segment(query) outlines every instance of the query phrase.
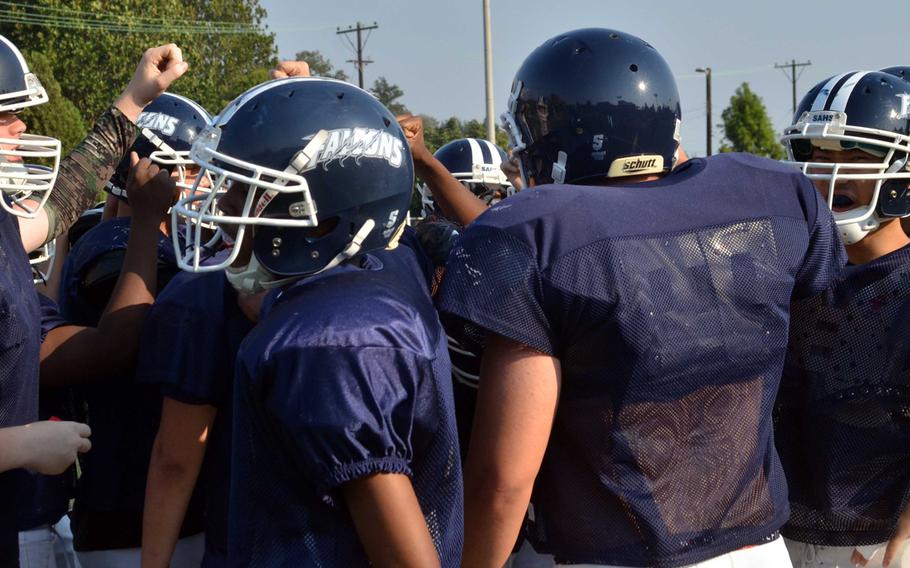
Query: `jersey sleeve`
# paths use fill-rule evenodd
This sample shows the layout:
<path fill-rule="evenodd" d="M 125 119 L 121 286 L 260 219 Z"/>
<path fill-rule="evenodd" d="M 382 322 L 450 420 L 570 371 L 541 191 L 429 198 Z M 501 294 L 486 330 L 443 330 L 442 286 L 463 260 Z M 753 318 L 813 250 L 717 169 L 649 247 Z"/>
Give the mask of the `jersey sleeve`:
<path fill-rule="evenodd" d="M 557 341 L 546 308 L 544 293 L 545 284 L 534 253 L 528 244 L 499 228 L 476 225 L 469 228 L 453 248 L 448 259 L 438 298 L 438 307 L 444 313 L 475 326 L 525 345 L 548 355 L 558 356 Z"/>
<path fill-rule="evenodd" d="M 48 333 L 54 329 L 69 324 L 62 316 L 56 303 L 50 298 L 42 294 L 38 294 L 39 299 L 41 318 L 41 324 L 40 329 L 42 342 L 44 341 Z"/>
<path fill-rule="evenodd" d="M 298 470 L 302 471 L 316 490 L 328 497 L 331 491 L 348 481 L 379 473 L 411 475 L 415 440 L 415 424 L 431 424 L 438 419 L 436 393 L 432 379 L 432 362 L 407 350 L 384 347 L 354 347 L 318 346 L 314 347 L 287 347 L 273 354 L 265 366 L 267 391 L 262 395 L 268 414 L 277 421 L 280 441 Z"/>
<path fill-rule="evenodd" d="M 156 303 L 151 308 L 144 323 L 137 364 L 137 381 L 144 383 L 158 385 L 164 396 L 189 404 L 221 406 L 227 397 L 225 381 L 230 374 L 233 354 L 224 353 L 223 323 L 220 319 L 178 304 Z"/>
<path fill-rule="evenodd" d="M 808 204 L 815 204 L 815 211 L 808 211 L 810 232 L 808 247 L 802 263 L 796 275 L 793 296 L 795 300 L 812 296 L 825 290 L 842 272 L 847 260 L 846 251 L 829 208 L 808 179 L 804 178 L 802 183 L 806 184 L 814 199 L 807 199 Z"/>

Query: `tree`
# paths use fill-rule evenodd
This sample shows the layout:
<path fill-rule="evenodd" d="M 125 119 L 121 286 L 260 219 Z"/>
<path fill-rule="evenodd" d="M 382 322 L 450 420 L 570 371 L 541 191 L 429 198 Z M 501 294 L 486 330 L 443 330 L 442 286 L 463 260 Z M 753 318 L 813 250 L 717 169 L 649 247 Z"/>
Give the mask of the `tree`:
<path fill-rule="evenodd" d="M 78 104 L 83 116 L 93 119 L 105 110 L 128 82 L 144 49 L 171 41 L 179 45 L 190 68 L 187 74 L 176 83 L 173 90 L 195 100 L 214 114 L 241 92 L 267 78 L 268 69 L 274 64 L 274 36 L 262 27 L 266 12 L 256 0 L 122 0 L 116 3 L 116 11 L 105 12 L 103 6 L 113 9 L 114 4 L 88 0 L 30 0 L 30 3 L 18 3 L 4 9 L 21 21 L 34 21 L 36 13 L 55 25 L 2 22 L 0 33 L 10 39 L 21 49 L 45 54 L 64 96 Z"/>
<path fill-rule="evenodd" d="M 783 148 L 779 143 L 773 127 L 761 98 L 750 89 L 748 83 L 743 83 L 731 98 L 729 106 L 722 113 L 723 123 L 726 141 L 721 145 L 720 152 L 747 152 L 776 159 L 781 159 L 785 156 Z"/>
<path fill-rule="evenodd" d="M 403 104 L 395 101 L 404 95 L 403 90 L 397 85 L 391 84 L 382 76 L 375 80 L 371 90 L 374 96 L 394 114 L 397 115 L 407 112 L 407 108 Z"/>
<path fill-rule="evenodd" d="M 337 79 L 343 81 L 348 81 L 350 77 L 342 70 L 336 70 L 328 59 L 317 50 L 304 50 L 299 52 L 295 55 L 295 59 L 299 61 L 304 61 L 308 63 L 312 75 L 317 76 Z"/>
<path fill-rule="evenodd" d="M 61 93 L 60 85 L 55 78 L 48 60 L 43 54 L 35 52 L 25 52 L 24 56 L 28 62 L 30 70 L 38 77 L 46 91 L 49 99 L 47 103 L 26 108 L 22 113 L 22 118 L 31 132 L 41 135 L 51 136 L 60 140 L 62 145 L 62 155 L 66 154 L 83 139 L 87 131 L 82 115 L 72 102 Z"/>

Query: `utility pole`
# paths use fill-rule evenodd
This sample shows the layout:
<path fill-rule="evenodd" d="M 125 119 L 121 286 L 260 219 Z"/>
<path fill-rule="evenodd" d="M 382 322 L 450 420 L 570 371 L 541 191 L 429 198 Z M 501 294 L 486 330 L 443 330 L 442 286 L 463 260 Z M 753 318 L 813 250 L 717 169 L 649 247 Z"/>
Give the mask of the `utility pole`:
<path fill-rule="evenodd" d="M 798 64 L 794 58 L 790 63 L 786 63 L 781 65 L 775 64 L 775 68 L 784 70 L 784 73 L 791 82 L 792 86 L 792 103 L 793 115 L 796 111 L 797 101 L 797 80 L 804 70 L 802 68 L 797 75 L 797 68 L 810 66 L 812 63 L 809 61 L 799 63 Z M 789 68 L 789 75 L 786 70 L 788 67 Z"/>
<path fill-rule="evenodd" d="M 486 119 L 487 139 L 494 144 L 496 143 L 495 133 L 494 110 L 493 83 L 492 54 L 492 44 L 490 0 L 483 0 L 484 47 L 485 60 L 486 100 Z"/>
<path fill-rule="evenodd" d="M 345 29 L 337 28 L 336 35 L 344 35 L 356 54 L 356 59 L 346 61 L 350 63 L 354 63 L 358 71 L 358 84 L 361 89 L 364 88 L 364 79 L 363 75 L 365 66 L 374 62 L 371 60 L 363 60 L 363 49 L 369 36 L 365 40 L 361 32 L 377 29 L 378 26 L 376 22 L 369 26 L 365 26 L 358 22 L 355 26 L 350 26 Z M 356 47 L 346 36 L 351 33 L 356 33 Z"/>
<path fill-rule="evenodd" d="M 706 143 L 707 149 L 706 156 L 712 156 L 712 72 L 710 67 L 704 68 L 697 68 L 695 71 L 699 73 L 704 73 L 706 78 Z"/>

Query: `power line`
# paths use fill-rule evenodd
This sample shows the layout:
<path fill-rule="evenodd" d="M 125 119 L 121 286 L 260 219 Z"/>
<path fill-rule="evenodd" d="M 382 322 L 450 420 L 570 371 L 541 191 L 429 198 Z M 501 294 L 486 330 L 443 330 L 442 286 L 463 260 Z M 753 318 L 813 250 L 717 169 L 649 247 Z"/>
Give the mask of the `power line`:
<path fill-rule="evenodd" d="M 355 51 L 356 55 L 356 59 L 352 60 L 347 60 L 347 62 L 354 63 L 358 71 L 358 83 L 360 88 L 364 88 L 364 80 L 363 75 L 365 66 L 374 62 L 371 60 L 363 60 L 363 50 L 367 41 L 363 38 L 362 31 L 368 31 L 371 35 L 371 31 L 378 28 L 378 24 L 375 22 L 370 26 L 363 26 L 359 21 L 355 26 L 350 26 L 343 30 L 337 27 L 336 35 L 342 35 L 350 42 L 346 35 L 352 33 L 356 33 L 356 46 Z M 369 39 L 369 33 L 366 38 Z"/>
<path fill-rule="evenodd" d="M 6 0 L 0 0 L 0 22 L 4 22 L 43 27 L 54 27 L 71 29 L 94 30 L 128 33 L 170 33 L 193 34 L 249 34 L 264 33 L 266 28 L 241 22 L 167 19 L 129 14 L 102 12 L 89 12 L 72 9 L 47 6 L 39 6 Z M 294 31 L 318 31 L 332 28 L 331 26 L 309 27 L 282 27 L 281 30 Z"/>

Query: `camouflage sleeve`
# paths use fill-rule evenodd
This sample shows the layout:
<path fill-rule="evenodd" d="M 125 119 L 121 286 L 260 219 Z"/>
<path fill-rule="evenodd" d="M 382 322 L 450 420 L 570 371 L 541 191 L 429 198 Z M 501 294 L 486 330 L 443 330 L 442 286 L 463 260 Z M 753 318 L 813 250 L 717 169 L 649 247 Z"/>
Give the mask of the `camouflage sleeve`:
<path fill-rule="evenodd" d="M 113 174 L 115 168 L 137 137 L 140 129 L 116 108 L 112 107 L 98 118 L 92 130 L 74 150 L 60 161 L 60 169 L 55 186 L 45 207 L 49 225 L 48 240 L 64 233 L 79 217 L 82 212 L 93 205 L 98 193 Z"/>

